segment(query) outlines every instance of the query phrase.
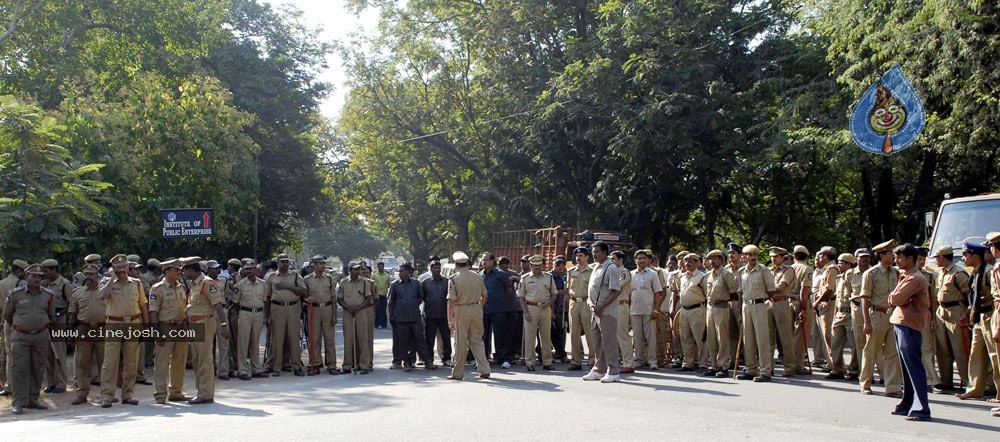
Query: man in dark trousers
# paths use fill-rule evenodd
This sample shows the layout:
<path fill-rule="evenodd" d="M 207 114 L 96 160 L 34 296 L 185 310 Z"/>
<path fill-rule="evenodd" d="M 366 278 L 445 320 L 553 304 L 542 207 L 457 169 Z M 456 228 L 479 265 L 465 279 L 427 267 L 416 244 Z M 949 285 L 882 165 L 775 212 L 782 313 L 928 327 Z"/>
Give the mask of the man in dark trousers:
<path fill-rule="evenodd" d="M 447 306 L 448 280 L 441 275 L 441 261 L 431 261 L 430 266 L 431 276 L 420 282 L 421 288 L 421 294 L 424 304 L 423 310 L 425 330 L 425 340 L 430 358 L 433 358 L 433 347 L 437 335 L 440 334 L 441 347 L 438 352 L 441 356 L 442 364 L 446 367 L 452 367 L 451 358 L 452 354 L 451 333 L 447 320 Z M 424 360 L 425 364 L 433 363 L 433 359 Z"/>
<path fill-rule="evenodd" d="M 901 402 L 891 411 L 892 414 L 906 416 L 906 420 L 917 421 L 931 420 L 931 415 L 927 393 L 926 376 L 921 358 L 922 331 L 928 318 L 930 304 L 928 292 L 928 283 L 917 267 L 917 250 L 912 244 L 905 244 L 894 248 L 895 262 L 901 273 L 901 278 L 890 295 L 889 302 L 893 309 L 890 321 L 893 325 L 896 344 L 904 380 L 904 391 Z"/>

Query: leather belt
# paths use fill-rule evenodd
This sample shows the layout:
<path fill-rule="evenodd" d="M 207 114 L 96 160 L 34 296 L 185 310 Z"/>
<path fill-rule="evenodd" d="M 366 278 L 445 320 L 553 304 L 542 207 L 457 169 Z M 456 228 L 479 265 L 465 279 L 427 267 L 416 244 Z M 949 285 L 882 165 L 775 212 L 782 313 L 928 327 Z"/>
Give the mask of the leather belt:
<path fill-rule="evenodd" d="M 296 305 L 300 302 L 298 301 L 293 301 L 285 302 L 273 300 L 272 299 L 271 303 L 275 305 L 284 306 L 292 306 Z"/>
<path fill-rule="evenodd" d="M 526 301 L 526 305 L 531 306 L 538 306 L 539 304 L 538 302 Z"/>
<path fill-rule="evenodd" d="M 629 305 L 630 303 L 630 301 L 628 300 L 621 300 L 617 303 L 620 305 Z"/>
<path fill-rule="evenodd" d="M 764 298 L 760 298 L 762 299 L 749 299 L 745 300 L 745 303 L 750 304 L 762 304 L 764 303 L 768 300 Z"/>
<path fill-rule="evenodd" d="M 127 316 L 122 317 L 120 316 L 110 316 L 110 315 L 106 317 L 110 320 L 125 322 L 130 322 L 134 320 L 141 319 L 141 315 Z"/>
<path fill-rule="evenodd" d="M 842 313 L 849 313 L 851 312 L 851 308 L 849 307 L 843 307 L 838 310 Z"/>
<path fill-rule="evenodd" d="M 21 327 L 15 325 L 11 325 L 12 329 L 19 332 L 31 335 L 34 335 L 42 332 L 46 330 L 48 327 L 47 325 L 42 327 L 38 329 L 33 330 L 25 329 Z"/>
<path fill-rule="evenodd" d="M 688 306 L 682 306 L 682 309 L 686 310 L 690 310 L 698 308 L 705 306 L 705 302 L 701 302 L 696 304 Z"/>
<path fill-rule="evenodd" d="M 163 324 L 174 325 L 178 324 L 182 324 L 186 321 L 180 320 L 160 320 L 159 322 Z"/>
<path fill-rule="evenodd" d="M 726 307 L 726 308 L 730 307 L 730 305 L 729 301 L 714 301 L 710 303 L 713 307 Z"/>
<path fill-rule="evenodd" d="M 240 310 L 245 311 L 252 313 L 256 313 L 261 312 L 265 309 L 261 308 L 254 308 L 242 306 L 240 306 Z"/>
<path fill-rule="evenodd" d="M 992 304 L 984 306 L 976 307 L 975 312 L 978 313 L 987 313 L 993 311 L 993 306 Z"/>
<path fill-rule="evenodd" d="M 883 313 L 888 313 L 893 310 L 893 307 L 889 306 L 890 307 L 883 307 L 875 306 L 872 308 L 876 311 Z"/>
<path fill-rule="evenodd" d="M 860 300 L 856 299 L 852 299 L 851 302 L 854 305 L 859 307 L 862 306 L 862 302 Z"/>
<path fill-rule="evenodd" d="M 332 301 L 326 301 L 328 302 L 320 303 L 309 303 L 314 307 L 318 307 L 316 308 L 324 307 L 332 305 Z"/>
<path fill-rule="evenodd" d="M 941 306 L 945 308 L 949 308 L 961 305 L 966 305 L 966 302 L 959 300 L 955 301 L 947 302 L 943 302 L 942 301 Z"/>
<path fill-rule="evenodd" d="M 98 322 L 84 321 L 77 321 L 79 325 L 89 326 L 98 325 L 103 325 L 106 323 L 103 321 Z"/>
<path fill-rule="evenodd" d="M 588 297 L 586 296 L 582 297 L 573 297 L 571 298 L 575 301 L 584 301 L 588 299 Z"/>
<path fill-rule="evenodd" d="M 779 296 L 777 296 L 772 298 L 771 301 L 774 302 L 779 302 L 788 300 L 788 297 L 783 295 Z"/>
<path fill-rule="evenodd" d="M 214 315 L 196 315 L 194 316 L 190 316 L 190 322 L 197 322 L 210 318 L 214 317 Z"/>

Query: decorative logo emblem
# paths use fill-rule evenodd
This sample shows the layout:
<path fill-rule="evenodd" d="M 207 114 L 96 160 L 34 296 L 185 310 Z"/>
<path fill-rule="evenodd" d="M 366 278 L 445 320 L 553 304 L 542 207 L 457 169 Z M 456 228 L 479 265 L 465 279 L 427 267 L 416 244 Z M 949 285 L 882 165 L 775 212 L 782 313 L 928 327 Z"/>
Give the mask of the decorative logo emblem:
<path fill-rule="evenodd" d="M 175 222 L 177 217 L 175 213 L 173 212 L 169 212 L 167 215 L 167 220 L 170 222 Z"/>
<path fill-rule="evenodd" d="M 909 81 L 903 73 L 899 65 L 895 65 L 872 85 L 854 106 L 850 118 L 850 131 L 852 138 L 861 149 L 874 154 L 890 155 L 903 150 L 910 146 L 922 133 L 926 120 L 926 115 L 922 102 Z"/>

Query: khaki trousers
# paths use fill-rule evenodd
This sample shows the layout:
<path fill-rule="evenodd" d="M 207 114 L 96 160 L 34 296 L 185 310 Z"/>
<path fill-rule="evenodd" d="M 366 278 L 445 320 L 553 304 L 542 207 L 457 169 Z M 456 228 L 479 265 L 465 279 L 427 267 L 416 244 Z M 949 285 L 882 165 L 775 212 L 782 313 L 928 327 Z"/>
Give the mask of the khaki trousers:
<path fill-rule="evenodd" d="M 935 333 L 930 330 L 931 321 L 927 320 L 921 333 L 922 337 L 921 360 L 924 367 L 928 386 L 939 385 L 941 381 L 935 366 L 934 359 L 936 352 L 936 338 Z"/>
<path fill-rule="evenodd" d="M 239 316 L 237 358 L 240 375 L 248 374 L 253 375 L 258 374 L 262 372 L 259 347 L 260 336 L 263 329 L 263 321 L 264 315 L 263 311 L 257 312 L 252 312 L 240 310 Z"/>
<path fill-rule="evenodd" d="M 105 350 L 101 374 L 101 401 L 114 399 L 120 370 L 122 379 L 121 394 L 121 400 L 134 398 L 134 389 L 136 381 L 136 372 L 134 368 L 138 365 L 139 347 L 140 343 L 134 340 L 108 339 L 105 343 Z M 123 324 L 126 322 L 108 320 L 108 324 L 115 323 Z M 139 321 L 131 321 L 136 324 Z"/>
<path fill-rule="evenodd" d="M 977 396 L 982 396 L 985 392 L 986 386 L 990 381 L 1000 393 L 1000 361 L 998 357 L 996 344 L 992 338 L 992 319 L 987 315 L 981 315 L 980 322 L 973 327 L 969 366 L 970 385 L 965 392 Z M 992 368 L 992 377 L 987 376 Z"/>
<path fill-rule="evenodd" d="M 353 314 L 345 310 L 343 316 L 344 352 L 342 368 L 346 370 L 368 369 L 372 362 L 372 357 L 368 343 L 370 326 L 369 322 L 370 316 L 365 312 L 372 309 L 366 309 Z"/>
<path fill-rule="evenodd" d="M 872 332 L 868 339 L 862 355 L 862 365 L 859 377 L 860 385 L 862 390 L 869 390 L 873 381 L 873 374 L 875 363 L 880 360 L 885 363 L 880 368 L 880 372 L 885 382 L 885 393 L 893 393 L 901 391 L 901 367 L 892 324 L 889 322 L 890 314 L 872 310 L 870 317 L 872 325 Z"/>
<path fill-rule="evenodd" d="M 471 350 L 477 365 L 478 372 L 482 375 L 491 373 L 489 362 L 486 356 L 484 343 L 482 338 L 484 330 L 482 305 L 476 304 L 456 305 L 455 330 L 455 342 L 456 346 L 455 361 L 451 376 L 461 379 L 464 375 L 466 354 Z"/>
<path fill-rule="evenodd" d="M 215 339 L 217 352 L 215 357 L 217 373 L 219 376 L 228 375 L 233 367 L 231 367 L 229 355 L 232 347 L 238 339 L 238 335 L 232 335 L 228 338 L 222 336 L 221 327 L 217 327 Z M 223 319 L 228 321 L 228 314 Z"/>
<path fill-rule="evenodd" d="M 154 369 L 153 373 L 154 383 L 154 399 L 162 399 L 183 397 L 183 388 L 188 342 L 168 342 L 156 346 L 154 361 Z"/>
<path fill-rule="evenodd" d="M 92 360 L 96 357 L 98 361 L 104 361 L 105 346 L 104 342 L 99 342 L 77 341 L 75 345 L 74 361 L 77 395 L 86 398 L 89 394 L 92 377 L 97 368 L 92 366 Z M 80 326 L 78 329 L 81 334 L 87 333 L 91 328 L 86 326 Z"/>
<path fill-rule="evenodd" d="M 10 380 L 14 388 L 12 394 L 13 406 L 25 406 L 32 402 L 37 402 L 40 396 L 41 384 L 44 374 L 46 359 L 50 351 L 49 336 L 48 331 L 34 334 L 28 334 L 17 331 L 12 331 L 11 356 L 13 360 L 13 369 Z"/>
<path fill-rule="evenodd" d="M 619 375 L 619 359 L 617 337 L 617 318 L 606 314 L 602 316 L 592 315 L 591 331 L 594 337 L 597 351 L 596 362 L 591 370 L 599 373 L 605 373 L 609 375 Z"/>
<path fill-rule="evenodd" d="M 797 346 L 795 341 L 793 332 L 792 311 L 788 300 L 776 302 L 768 302 L 769 332 L 770 351 L 769 356 L 773 358 L 777 345 L 776 337 L 780 337 L 782 352 L 782 361 L 785 372 L 792 373 L 798 368 L 794 363 Z"/>
<path fill-rule="evenodd" d="M 695 368 L 701 365 L 707 365 L 705 361 L 699 361 L 698 358 L 702 351 L 705 344 L 703 338 L 707 332 L 706 315 L 706 311 L 704 306 L 700 306 L 692 309 L 681 309 L 678 324 L 681 342 L 684 354 L 683 367 L 688 368 Z"/>
<path fill-rule="evenodd" d="M 939 306 L 936 313 L 939 320 L 936 335 L 936 353 L 941 383 L 946 387 L 953 387 L 954 365 L 957 362 L 959 378 L 964 385 L 969 386 L 969 371 L 967 343 L 968 335 L 959 325 L 966 308 L 960 304 L 947 308 Z"/>
<path fill-rule="evenodd" d="M 769 325 L 768 306 L 764 303 L 756 304 L 746 303 L 743 308 L 743 314 L 745 358 L 747 373 L 754 376 L 761 374 L 765 376 L 772 376 L 773 368 L 772 369 L 773 358 L 767 352 L 771 349 Z"/>
<path fill-rule="evenodd" d="M 307 314 L 309 330 L 309 368 L 317 368 L 321 366 L 328 368 L 336 368 L 337 364 L 334 317 L 333 306 L 316 307 L 310 304 L 307 309 Z"/>
<path fill-rule="evenodd" d="M 589 309 L 586 300 L 571 300 L 569 309 L 570 331 L 571 363 L 575 365 L 581 365 L 583 360 L 583 342 L 580 334 L 583 334 L 587 341 L 588 361 L 592 366 L 595 361 L 596 346 L 590 325 L 592 313 Z M 462 356 L 459 352 L 458 356 Z"/>
<path fill-rule="evenodd" d="M 270 313 L 271 317 L 272 371 L 281 372 L 284 353 L 287 344 L 290 355 L 290 365 L 293 370 L 301 369 L 302 365 L 301 360 L 300 335 L 301 325 L 301 306 L 298 302 L 290 306 L 271 304 Z"/>
<path fill-rule="evenodd" d="M 540 308 L 536 306 L 528 306 L 527 309 L 531 317 L 530 322 L 526 314 L 523 323 L 524 330 L 523 355 L 525 355 L 525 362 L 527 366 L 533 366 L 536 359 L 532 356 L 536 345 L 536 339 L 540 334 L 542 362 L 543 366 L 551 366 L 553 362 L 551 333 L 552 313 L 551 307 Z"/>
<path fill-rule="evenodd" d="M 730 348 L 731 339 L 729 338 L 732 320 L 731 308 L 728 303 L 717 306 L 709 304 L 707 314 L 707 327 L 708 333 L 707 344 L 709 350 L 709 354 L 713 357 L 715 364 L 712 369 L 717 371 L 724 370 L 728 370 L 732 364 L 732 354 L 734 350 Z"/>
<path fill-rule="evenodd" d="M 64 340 L 52 341 L 47 354 L 43 383 L 47 386 L 65 387 L 67 383 L 67 368 L 68 363 L 67 356 L 67 344 Z M 55 323 L 65 326 L 67 323 L 67 315 L 64 313 L 55 319 Z"/>
<path fill-rule="evenodd" d="M 630 315 L 630 322 L 632 326 L 634 341 L 634 352 L 633 365 L 634 367 L 648 362 L 652 366 L 657 366 L 657 349 L 658 345 L 655 322 L 650 315 Z"/>
<path fill-rule="evenodd" d="M 791 368 L 786 367 L 787 372 L 797 371 L 805 368 L 805 360 L 809 349 L 803 336 L 807 322 L 802 319 L 801 302 L 791 300 L 790 305 L 791 316 L 793 324 L 793 329 L 792 338 L 794 351 L 792 355 Z"/>
<path fill-rule="evenodd" d="M 661 313 L 658 318 L 654 320 L 655 332 L 655 341 L 651 341 L 655 344 L 655 351 L 651 351 L 650 364 L 660 367 L 665 367 L 672 362 L 668 359 L 673 357 L 676 351 L 672 351 L 671 343 L 673 339 L 671 327 L 671 316 L 667 313 Z"/>
<path fill-rule="evenodd" d="M 204 319 L 205 331 L 205 340 L 201 342 L 195 342 L 191 343 L 192 357 L 192 361 L 195 377 L 195 382 L 197 389 L 197 397 L 205 399 L 214 399 L 216 374 L 213 365 L 213 358 L 214 354 L 213 339 L 217 332 L 218 326 L 218 321 L 216 317 L 212 316 Z"/>
<path fill-rule="evenodd" d="M 617 328 L 617 340 L 619 347 L 619 351 L 622 361 L 622 366 L 632 368 L 635 362 L 634 355 L 635 355 L 632 336 L 630 335 L 631 327 L 630 315 L 627 312 L 629 308 L 629 303 L 619 303 L 619 314 Z"/>
<path fill-rule="evenodd" d="M 832 330 L 836 311 L 832 302 L 827 302 L 825 307 L 821 307 L 817 314 L 817 324 L 821 333 L 819 335 L 819 342 L 822 347 L 822 354 L 825 355 L 828 363 L 832 362 Z M 889 332 L 890 336 L 893 332 L 890 326 Z M 816 359 L 822 359 L 819 355 Z"/>

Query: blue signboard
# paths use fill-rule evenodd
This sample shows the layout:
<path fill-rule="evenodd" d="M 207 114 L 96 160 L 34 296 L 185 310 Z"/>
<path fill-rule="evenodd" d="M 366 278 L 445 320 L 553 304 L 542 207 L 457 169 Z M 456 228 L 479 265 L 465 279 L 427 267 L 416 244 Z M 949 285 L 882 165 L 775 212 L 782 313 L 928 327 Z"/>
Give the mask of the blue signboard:
<path fill-rule="evenodd" d="M 196 209 L 161 209 L 162 229 L 162 238 L 179 238 L 208 237 L 213 236 L 214 222 L 214 212 L 212 208 L 200 208 Z"/>

